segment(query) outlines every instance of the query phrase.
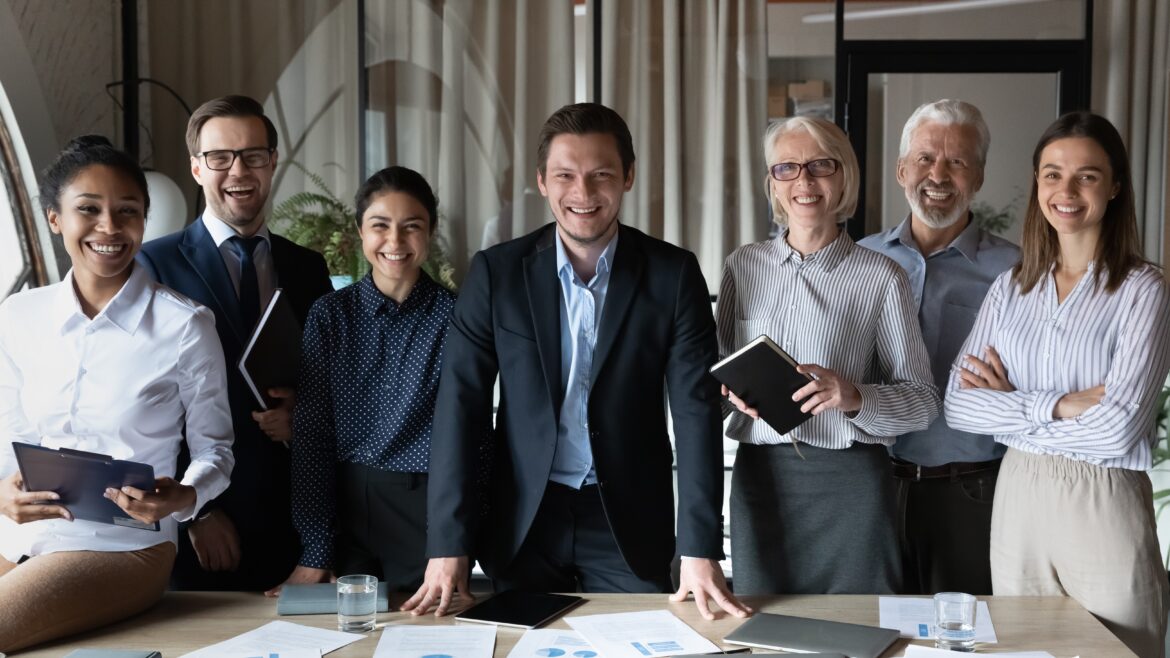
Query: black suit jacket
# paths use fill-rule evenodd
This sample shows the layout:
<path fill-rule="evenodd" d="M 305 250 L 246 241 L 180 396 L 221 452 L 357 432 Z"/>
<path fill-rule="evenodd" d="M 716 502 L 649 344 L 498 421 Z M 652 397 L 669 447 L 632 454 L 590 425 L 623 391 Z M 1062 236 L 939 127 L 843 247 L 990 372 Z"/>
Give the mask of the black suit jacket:
<path fill-rule="evenodd" d="M 591 447 L 602 500 L 612 532 L 627 564 L 640 578 L 660 578 L 675 553 L 675 515 L 671 448 L 666 428 L 666 398 L 669 391 L 678 462 L 678 553 L 692 557 L 721 559 L 722 451 L 718 384 L 707 372 L 717 357 L 717 340 L 706 285 L 694 254 L 621 225 L 595 350 L 588 410 Z M 555 223 L 532 234 L 476 253 L 456 304 L 447 338 L 432 438 L 428 500 L 428 556 L 476 555 L 489 575 L 509 566 L 529 530 L 550 477 L 561 402 L 560 288 L 556 270 Z M 499 372 L 501 394 L 492 446 L 486 512 L 482 513 L 476 482 L 481 437 L 490 433 L 493 380 Z"/>
<path fill-rule="evenodd" d="M 240 325 L 238 298 L 223 259 L 202 221 L 198 219 L 182 231 L 144 243 L 137 258 L 157 281 L 212 309 L 228 370 L 228 391 L 235 435 L 233 450 L 237 460 L 229 488 L 206 508 L 219 507 L 231 517 L 241 535 L 242 561 L 236 574 L 205 573 L 198 565 L 185 532 L 180 532 L 179 552 L 172 582 L 179 589 L 266 589 L 284 580 L 300 558 L 300 543 L 291 521 L 289 449 L 263 435 L 250 413 L 259 407 L 243 380 L 236 365 L 252 328 Z M 332 290 L 323 256 L 271 233 L 271 253 L 279 287 L 283 288 L 299 320 L 303 323 L 314 300 Z"/>

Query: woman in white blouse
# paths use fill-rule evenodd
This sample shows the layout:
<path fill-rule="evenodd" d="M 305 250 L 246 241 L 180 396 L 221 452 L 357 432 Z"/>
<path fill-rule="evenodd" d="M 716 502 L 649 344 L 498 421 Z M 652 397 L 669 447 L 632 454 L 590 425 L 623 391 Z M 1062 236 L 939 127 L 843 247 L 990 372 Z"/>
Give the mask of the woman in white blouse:
<path fill-rule="evenodd" d="M 892 259 L 855 245 L 842 226 L 856 206 L 859 174 L 856 158 L 845 134 L 835 124 L 819 119 L 798 117 L 770 126 L 764 140 L 769 195 L 780 232 L 773 240 L 741 246 L 726 259 L 719 297 L 717 319 L 720 353 L 725 356 L 765 333 L 802 365 L 799 370 L 816 378 L 794 395 L 814 417 L 787 434 L 778 434 L 730 391 L 730 400 L 741 410 L 729 421 L 728 436 L 740 442 L 734 467 L 731 496 L 731 539 L 735 594 L 816 593 L 892 593 L 900 587 L 900 561 L 895 533 L 893 480 L 886 448 L 898 434 L 925 428 L 941 410 L 906 275 Z"/>
<path fill-rule="evenodd" d="M 1033 155 L 1034 177 L 1024 225 L 1022 261 L 993 284 L 953 371 L 946 400 L 946 419 L 956 429 L 994 434 L 1007 447 L 993 504 L 991 551 L 993 589 L 996 595 L 1070 595 L 1095 615 L 1139 656 L 1161 656 L 1166 625 L 1167 580 L 1156 536 L 1149 469 L 1155 436 L 1155 401 L 1170 367 L 1169 295 L 1163 274 L 1143 259 L 1137 229 L 1129 162 L 1122 139 L 1108 120 L 1084 111 L 1061 116 L 1042 136 Z"/>
<path fill-rule="evenodd" d="M 133 261 L 142 239 L 149 199 L 144 175 L 134 160 L 99 136 L 75 138 L 43 174 L 42 197 L 51 230 L 61 236 L 73 267 L 61 283 L 14 294 L 0 304 L 0 651 L 12 651 L 122 619 L 151 606 L 165 591 L 175 554 L 176 521 L 193 518 L 203 504 L 226 489 L 234 462 L 223 357 L 210 312 L 154 282 Z M 139 522 L 160 522 L 160 531 L 76 520 L 50 491 L 24 491 L 11 443 L 17 441 L 52 448 L 70 448 L 150 464 L 158 477 L 152 491 L 126 487 L 101 492 Z M 172 479 L 184 439 L 191 459 L 181 481 Z"/>

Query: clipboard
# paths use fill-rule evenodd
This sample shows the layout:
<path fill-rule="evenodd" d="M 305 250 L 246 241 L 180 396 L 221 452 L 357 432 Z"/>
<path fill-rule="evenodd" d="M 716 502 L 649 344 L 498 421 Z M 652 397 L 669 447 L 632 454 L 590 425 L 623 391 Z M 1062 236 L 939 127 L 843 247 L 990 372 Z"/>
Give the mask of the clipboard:
<path fill-rule="evenodd" d="M 59 504 L 67 507 L 74 518 L 125 527 L 159 532 L 159 523 L 148 524 L 131 517 L 114 502 L 104 497 L 104 489 L 128 486 L 154 491 L 155 481 L 153 466 L 144 463 L 114 459 L 110 456 L 65 448 L 55 449 L 19 442 L 12 442 L 13 448 L 26 491 L 54 491 L 61 497 L 59 501 L 46 501 L 45 504 Z"/>
<path fill-rule="evenodd" d="M 237 366 L 248 388 L 264 410 L 270 409 L 274 402 L 267 394 L 267 389 L 282 387 L 295 388 L 299 374 L 301 350 L 302 329 L 292 308 L 281 288 L 277 288 L 260 318 L 239 359 Z"/>

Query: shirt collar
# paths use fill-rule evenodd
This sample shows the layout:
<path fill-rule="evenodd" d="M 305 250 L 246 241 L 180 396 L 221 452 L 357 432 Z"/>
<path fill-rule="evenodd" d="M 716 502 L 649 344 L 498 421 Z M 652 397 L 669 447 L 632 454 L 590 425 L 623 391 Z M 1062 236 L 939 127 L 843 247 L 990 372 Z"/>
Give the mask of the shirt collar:
<path fill-rule="evenodd" d="M 967 218 L 968 224 L 964 229 L 947 247 L 939 253 L 944 253 L 951 249 L 955 249 L 973 263 L 976 259 L 981 236 L 981 230 L 976 223 L 973 215 L 969 210 Z M 883 240 L 885 244 L 892 244 L 898 242 L 910 249 L 918 251 L 918 246 L 912 234 L 912 219 L 909 213 L 906 218 L 896 227 L 887 232 Z M 927 254 L 923 257 L 929 257 L 934 254 Z"/>
<path fill-rule="evenodd" d="M 144 269 L 135 263 L 128 279 L 103 310 L 92 319 L 94 323 L 103 317 L 128 334 L 134 334 L 141 322 L 152 299 L 151 279 Z M 75 291 L 73 270 L 71 269 L 61 282 L 54 305 L 54 324 L 60 328 L 61 334 L 65 334 L 77 325 L 92 322 L 83 312 Z"/>
<path fill-rule="evenodd" d="M 380 291 L 373 282 L 372 273 L 367 273 L 358 283 L 359 306 L 371 317 L 381 312 L 402 314 L 424 305 L 433 297 L 438 286 L 425 271 L 420 270 L 419 277 L 405 300 L 400 304 Z"/>
<path fill-rule="evenodd" d="M 233 237 L 239 235 L 228 224 L 218 217 L 209 209 L 205 209 L 202 215 L 201 219 L 217 247 L 221 247 L 223 243 Z M 270 233 L 265 222 L 255 234 L 255 236 L 261 237 L 267 244 L 270 240 Z"/>
<path fill-rule="evenodd" d="M 807 256 L 803 256 L 789 245 L 786 240 L 789 230 L 787 226 L 783 227 L 773 240 L 773 245 L 780 252 L 782 262 L 792 260 L 798 263 L 808 263 L 810 267 L 817 267 L 826 272 L 832 271 L 838 265 L 853 251 L 854 243 L 848 234 L 844 224 L 839 224 L 839 234 L 835 240 L 818 251 Z"/>
<path fill-rule="evenodd" d="M 595 277 L 608 273 L 611 269 L 613 256 L 616 250 L 616 246 L 618 241 L 618 234 L 616 231 L 614 235 L 610 240 L 606 247 L 599 256 L 596 264 Z M 558 275 L 563 274 L 568 267 L 571 273 L 572 267 L 559 232 L 556 232 L 555 242 L 556 250 L 556 259 Z"/>

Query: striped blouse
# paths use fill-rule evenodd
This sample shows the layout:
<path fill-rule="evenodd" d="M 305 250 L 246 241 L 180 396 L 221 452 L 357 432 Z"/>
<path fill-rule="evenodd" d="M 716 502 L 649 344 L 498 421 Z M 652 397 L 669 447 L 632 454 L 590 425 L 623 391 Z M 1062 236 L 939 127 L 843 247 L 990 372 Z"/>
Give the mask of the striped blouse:
<path fill-rule="evenodd" d="M 1052 275 L 1043 278 L 1029 294 L 1023 296 L 1007 271 L 994 282 L 952 372 L 946 397 L 946 422 L 956 429 L 994 434 L 997 442 L 1030 453 L 1058 455 L 1107 467 L 1146 470 L 1151 466 L 1151 450 L 1155 440 L 1155 401 L 1170 368 L 1170 292 L 1161 271 L 1146 265 L 1132 272 L 1113 295 L 1094 285 L 1093 265 L 1063 301 L 1059 304 Z M 1005 392 L 982 389 L 959 389 L 958 369 L 965 354 L 980 356 L 988 344 L 1000 353 L 1010 381 L 1017 391 Z M 1073 419 L 1053 419 L 1055 404 L 1064 394 L 1105 385 L 1103 400 Z"/>
<path fill-rule="evenodd" d="M 824 448 L 846 449 L 855 442 L 890 445 L 898 434 L 925 429 L 941 410 L 906 275 L 892 259 L 856 245 L 843 229 L 835 241 L 813 254 L 803 257 L 786 243 L 787 229 L 772 240 L 744 245 L 732 253 L 725 262 L 719 297 L 717 324 L 720 353 L 723 357 L 765 333 L 800 363 L 819 365 L 833 370 L 856 385 L 862 398 L 861 410 L 851 416 L 835 409 L 815 416 L 785 436 L 735 410 L 726 436 L 745 443 L 773 444 L 797 441 Z"/>

